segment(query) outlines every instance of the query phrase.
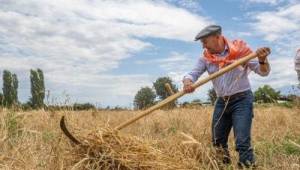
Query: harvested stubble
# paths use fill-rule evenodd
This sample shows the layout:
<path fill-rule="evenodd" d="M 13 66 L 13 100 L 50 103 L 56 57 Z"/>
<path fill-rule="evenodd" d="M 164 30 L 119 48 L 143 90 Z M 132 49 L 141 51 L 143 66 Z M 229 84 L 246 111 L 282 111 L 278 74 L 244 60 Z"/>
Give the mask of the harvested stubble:
<path fill-rule="evenodd" d="M 193 169 L 190 164 L 188 159 L 180 158 L 169 155 L 159 150 L 154 147 L 155 143 L 149 143 L 137 137 L 122 134 L 119 132 L 107 127 L 93 132 L 85 136 L 79 136 L 83 144 L 77 146 L 70 150 L 74 164 L 73 169 L 126 169 L 141 169 Z"/>

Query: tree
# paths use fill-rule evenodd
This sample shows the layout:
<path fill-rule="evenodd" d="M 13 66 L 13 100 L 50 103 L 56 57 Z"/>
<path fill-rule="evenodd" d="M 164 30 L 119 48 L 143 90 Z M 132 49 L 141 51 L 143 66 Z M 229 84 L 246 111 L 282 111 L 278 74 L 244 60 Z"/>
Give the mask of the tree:
<path fill-rule="evenodd" d="M 17 76 L 18 75 L 14 74 L 12 76 L 12 82 L 13 90 L 12 94 L 13 100 L 13 104 L 15 104 L 15 106 L 18 102 L 18 91 L 17 93 L 18 87 L 18 81 Z"/>
<path fill-rule="evenodd" d="M 74 103 L 73 106 L 73 110 L 95 110 L 96 108 L 93 104 L 89 103 Z"/>
<path fill-rule="evenodd" d="M 300 49 L 298 49 L 296 54 L 295 58 L 294 62 L 295 60 L 295 69 L 297 73 L 299 83 L 298 81 L 299 84 L 298 85 L 299 89 L 300 87 Z"/>
<path fill-rule="evenodd" d="M 30 99 L 31 103 L 33 108 L 37 108 L 38 104 L 38 86 L 37 82 L 38 80 L 38 76 L 36 71 L 31 69 L 30 72 L 31 89 L 31 93 L 32 97 Z"/>
<path fill-rule="evenodd" d="M 171 94 L 170 95 L 167 89 L 166 90 L 165 84 L 168 83 L 171 87 L 171 88 L 174 93 L 178 92 L 178 90 L 176 86 L 171 79 L 172 78 L 166 77 L 162 77 L 158 78 L 153 84 L 153 88 L 154 86 L 157 96 L 162 100 L 163 100 L 170 96 Z M 176 105 L 176 100 L 172 102 L 166 107 L 170 108 L 174 108 Z"/>
<path fill-rule="evenodd" d="M 44 79 L 43 73 L 41 69 L 33 70 L 31 68 L 30 72 L 31 90 L 32 97 L 31 98 L 32 107 L 35 108 L 40 108 L 44 107 L 45 90 Z"/>
<path fill-rule="evenodd" d="M 3 106 L 3 100 L 4 98 L 2 93 L 0 93 L 0 106 Z"/>
<path fill-rule="evenodd" d="M 144 109 L 148 107 L 153 105 L 155 100 L 156 96 L 152 89 L 148 87 L 144 87 L 140 89 L 135 96 L 134 101 L 134 107 L 137 109 Z"/>
<path fill-rule="evenodd" d="M 209 100 L 213 106 L 213 104 L 214 104 L 217 98 L 217 95 L 214 89 L 215 88 L 210 88 L 212 89 L 209 89 L 208 94 Z"/>
<path fill-rule="evenodd" d="M 4 106 L 9 108 L 13 106 L 18 104 L 18 95 L 17 91 L 18 87 L 18 82 L 16 74 L 12 74 L 10 71 L 6 70 L 4 70 L 3 73 L 3 104 Z"/>
<path fill-rule="evenodd" d="M 38 68 L 37 70 L 39 77 L 39 88 L 41 89 L 39 89 L 41 104 L 44 105 L 45 92 L 45 88 L 44 77 L 42 70 Z"/>
<path fill-rule="evenodd" d="M 268 85 L 264 85 L 263 87 L 259 87 L 255 92 L 254 94 L 255 100 L 256 102 L 263 103 L 276 103 L 280 96 L 280 91 L 277 91 Z"/>

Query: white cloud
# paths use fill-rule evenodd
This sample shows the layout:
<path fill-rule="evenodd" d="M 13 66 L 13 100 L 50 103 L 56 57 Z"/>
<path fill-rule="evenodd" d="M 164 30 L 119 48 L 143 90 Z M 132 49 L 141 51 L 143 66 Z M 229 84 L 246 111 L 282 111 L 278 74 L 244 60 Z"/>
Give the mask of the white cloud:
<path fill-rule="evenodd" d="M 244 0 L 246 3 L 251 4 L 257 4 L 261 5 L 266 4 L 273 6 L 279 6 L 285 4 L 294 4 L 299 3 L 299 0 Z"/>
<path fill-rule="evenodd" d="M 248 2 L 253 3 L 263 3 L 270 4 L 274 5 L 279 3 L 281 0 L 247 0 Z"/>
<path fill-rule="evenodd" d="M 266 40 L 268 45 L 272 48 L 272 54 L 270 58 L 270 61 L 272 69 L 271 73 L 268 78 L 261 78 L 257 76 L 252 76 L 254 77 L 253 84 L 257 87 L 264 84 L 269 84 L 276 88 L 288 85 L 295 85 L 297 82 L 297 78 L 296 73 L 294 69 L 294 58 L 296 51 L 300 46 L 300 5 L 298 1 L 298 3 L 290 2 L 288 5 L 279 7 L 278 9 L 263 12 L 259 12 L 251 13 L 250 16 L 255 20 L 250 24 L 255 31 L 255 33 L 258 37 L 261 36 Z"/>
<path fill-rule="evenodd" d="M 141 60 L 136 61 L 136 64 L 150 64 L 157 65 L 163 70 L 167 73 L 168 76 L 172 78 L 176 83 L 180 84 L 183 77 L 187 72 L 191 70 L 195 62 L 193 57 L 192 57 L 187 54 L 183 54 L 176 52 L 172 52 L 170 56 L 166 57 L 167 58 L 149 60 L 145 61 Z"/>
<path fill-rule="evenodd" d="M 49 82 L 48 84 L 53 85 L 49 90 L 54 92 L 53 96 L 60 98 L 61 101 L 65 98 L 61 95 L 62 91 L 72 96 L 71 99 L 73 101 L 98 102 L 104 105 L 119 105 L 128 106 L 133 100 L 133 98 L 137 91 L 142 87 L 147 86 L 151 87 L 154 80 L 154 77 L 147 75 L 126 75 L 122 76 L 108 75 L 101 75 L 97 76 L 85 77 L 82 75 L 77 75 L 69 82 L 62 81 L 58 78 L 57 82 Z M 62 90 L 66 85 L 69 89 Z M 56 89 L 60 89 L 59 91 Z"/>
<path fill-rule="evenodd" d="M 297 83 L 297 77 L 296 72 L 294 69 L 294 61 L 292 57 L 283 57 L 277 58 L 271 57 L 269 63 L 270 61 L 271 70 L 270 75 L 267 77 L 262 77 L 253 73 L 250 74 L 251 85 L 252 83 L 253 85 L 253 89 L 255 89 L 266 84 L 270 85 L 272 87 L 277 89 L 283 87 L 283 86 L 296 85 Z"/>
<path fill-rule="evenodd" d="M 99 97 L 100 101 L 111 96 L 99 87 L 107 85 L 114 88 L 121 82 L 124 88 L 117 88 L 116 93 L 132 97 L 133 88 L 139 87 L 143 84 L 135 81 L 129 81 L 133 77 L 124 75 L 119 77 L 109 76 L 115 79 L 128 79 L 124 82 L 116 81 L 108 81 L 102 78 L 107 76 L 112 69 L 118 68 L 121 61 L 126 58 L 130 57 L 135 53 L 153 45 L 148 42 L 141 39 L 149 37 L 171 39 L 186 41 L 192 40 L 196 32 L 201 28 L 209 23 L 206 18 L 191 13 L 184 9 L 174 6 L 162 1 L 153 1 L 147 0 L 139 1 L 127 0 L 101 1 L 79 0 L 76 1 L 70 0 L 61 1 L 55 0 L 40 1 L 36 0 L 21 0 L 15 1 L 1 0 L 0 13 L 0 66 L 4 69 L 10 69 L 14 72 L 22 72 L 27 71 L 31 68 L 40 67 L 44 72 L 47 80 L 52 87 L 57 83 L 68 82 L 59 87 L 67 89 L 74 85 L 78 85 L 77 89 L 87 87 L 93 87 L 92 91 L 97 91 L 106 95 Z M 142 83 L 149 82 L 147 76 L 138 77 L 137 79 L 143 79 Z M 128 89 L 127 86 L 132 88 Z"/>
<path fill-rule="evenodd" d="M 259 34 L 263 35 L 265 39 L 269 41 L 280 40 L 286 38 L 288 38 L 294 35 L 299 35 L 300 33 L 299 24 L 300 26 L 300 4 L 293 4 L 295 5 L 290 5 L 283 7 L 280 8 L 274 11 L 260 12 L 256 12 L 251 14 L 251 16 L 254 20 L 255 21 L 251 24 L 254 30 L 256 30 Z"/>
<path fill-rule="evenodd" d="M 197 12 L 202 12 L 203 10 L 201 6 L 201 1 L 199 0 L 166 0 L 166 1 L 177 5 L 181 7 L 190 10 L 188 11 Z"/>

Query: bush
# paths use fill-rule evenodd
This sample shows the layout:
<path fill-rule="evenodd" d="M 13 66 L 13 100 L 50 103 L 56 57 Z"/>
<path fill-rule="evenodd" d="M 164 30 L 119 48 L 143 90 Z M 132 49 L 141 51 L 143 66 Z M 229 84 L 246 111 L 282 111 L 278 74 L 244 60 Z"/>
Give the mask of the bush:
<path fill-rule="evenodd" d="M 275 89 L 274 89 L 268 85 L 264 85 L 263 87 L 259 87 L 254 93 L 255 99 L 256 102 L 261 103 L 277 103 L 278 98 L 279 100 L 280 95 L 280 91 L 275 91 Z"/>
<path fill-rule="evenodd" d="M 73 106 L 73 110 L 93 110 L 97 108 L 92 104 L 90 103 L 82 103 L 84 104 L 79 103 L 75 103 Z"/>

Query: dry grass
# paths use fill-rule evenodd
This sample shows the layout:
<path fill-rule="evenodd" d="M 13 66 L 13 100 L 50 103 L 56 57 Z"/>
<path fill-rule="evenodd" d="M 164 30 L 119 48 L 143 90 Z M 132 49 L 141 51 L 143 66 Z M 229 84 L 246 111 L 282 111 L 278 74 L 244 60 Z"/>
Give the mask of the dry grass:
<path fill-rule="evenodd" d="M 108 125 L 112 128 L 138 113 L 134 111 L 97 111 L 75 112 L 71 111 L 51 112 L 38 111 L 28 112 L 13 112 L 4 110 L 0 112 L 0 169 L 102 169 L 147 169 L 236 169 L 237 154 L 234 150 L 233 136 L 230 137 L 229 144 L 233 162 L 231 166 L 225 167 L 217 162 L 211 143 L 210 126 L 212 107 L 201 107 L 197 109 L 178 109 L 167 111 L 160 110 L 135 123 L 118 133 L 112 132 Z M 261 107 L 257 106 L 255 110 L 255 114 L 252 134 L 254 147 L 258 163 L 258 169 L 300 169 L 300 118 L 300 110 L 296 108 L 274 107 Z M 85 143 L 87 147 L 74 147 L 62 133 L 59 127 L 59 120 L 62 115 L 66 115 L 68 126 L 78 138 Z"/>

